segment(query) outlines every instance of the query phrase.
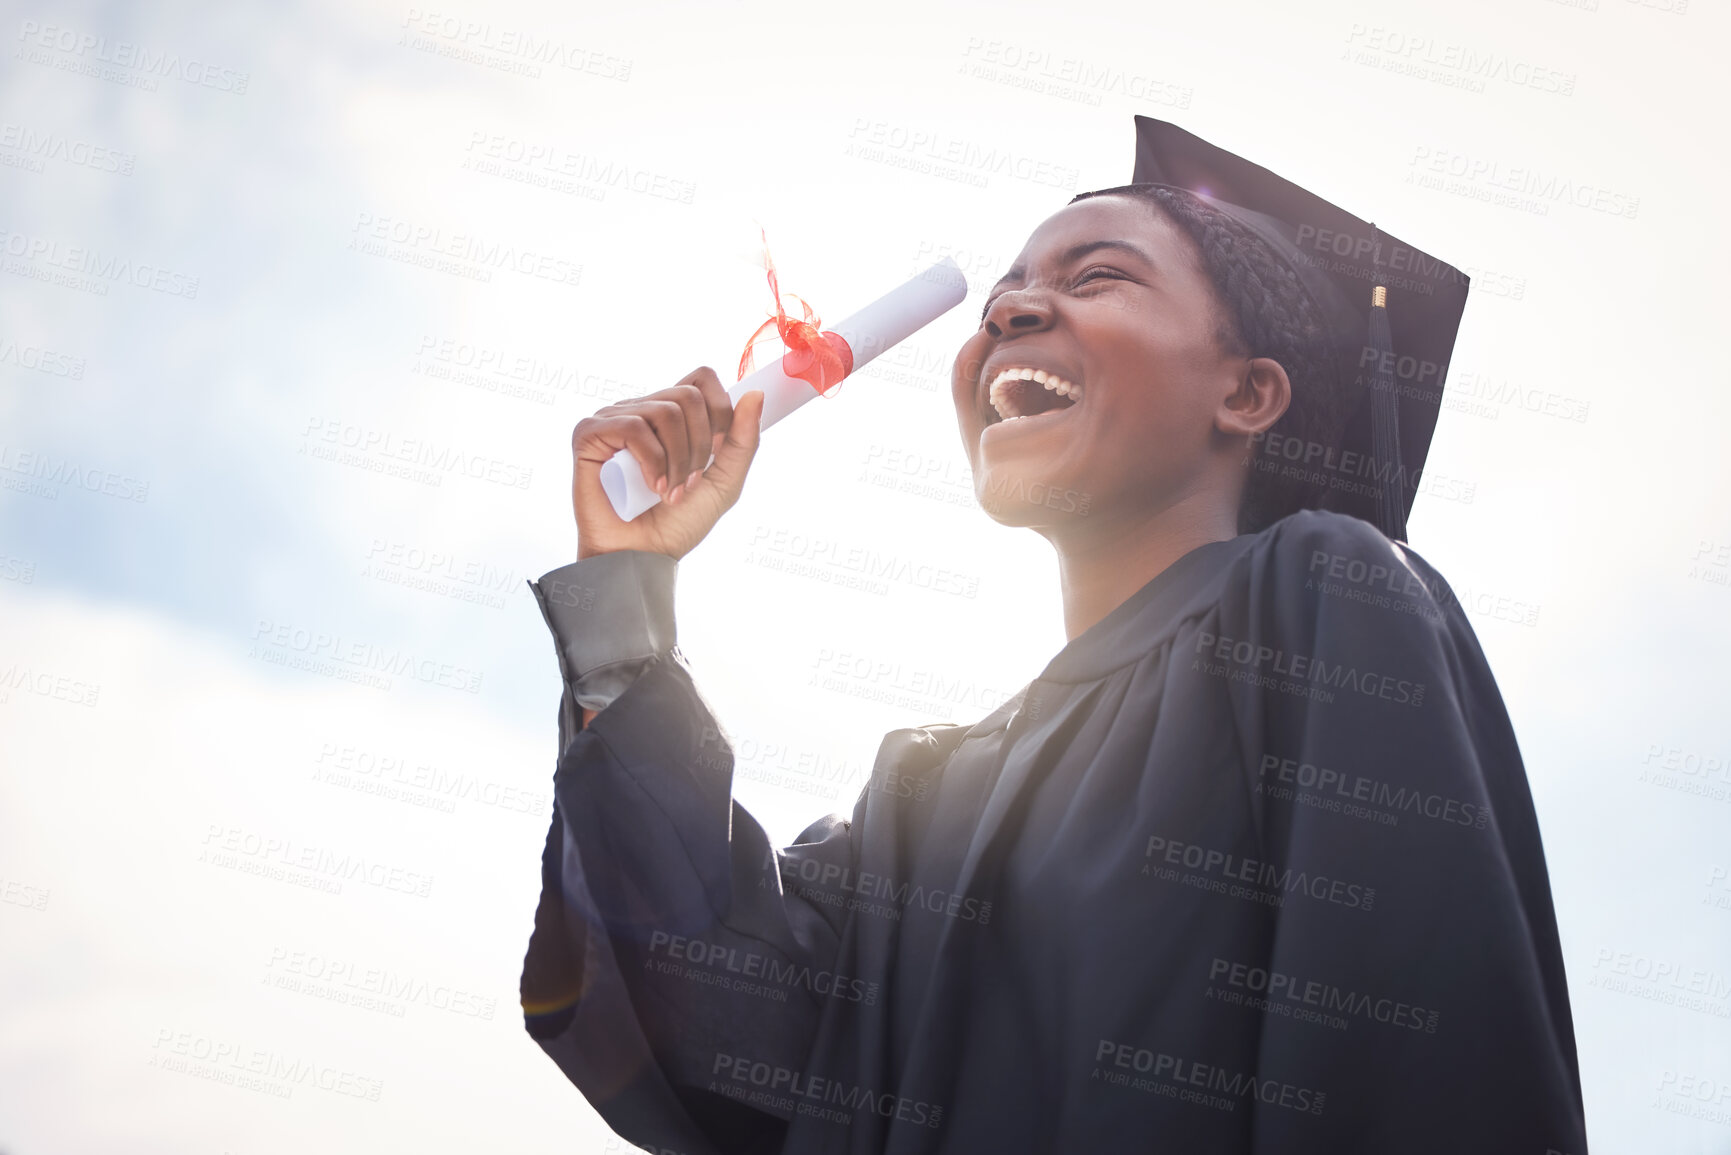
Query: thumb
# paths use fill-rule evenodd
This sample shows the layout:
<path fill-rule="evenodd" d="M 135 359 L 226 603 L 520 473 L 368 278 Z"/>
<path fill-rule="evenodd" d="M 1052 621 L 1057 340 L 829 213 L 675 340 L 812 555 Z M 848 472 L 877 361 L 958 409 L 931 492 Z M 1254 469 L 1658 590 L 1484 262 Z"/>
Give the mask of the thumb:
<path fill-rule="evenodd" d="M 715 459 L 706 474 L 714 478 L 730 496 L 737 496 L 743 485 L 744 477 L 757 450 L 761 433 L 760 424 L 765 402 L 764 391 L 756 388 L 743 395 L 734 408 L 729 428 L 715 452 Z"/>

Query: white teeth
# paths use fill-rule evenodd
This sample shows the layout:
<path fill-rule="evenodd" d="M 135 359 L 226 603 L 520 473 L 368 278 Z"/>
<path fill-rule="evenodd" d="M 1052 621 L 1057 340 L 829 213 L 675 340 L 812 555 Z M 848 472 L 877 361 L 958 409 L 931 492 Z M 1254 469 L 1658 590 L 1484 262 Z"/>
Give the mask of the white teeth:
<path fill-rule="evenodd" d="M 1081 391 L 1078 387 L 1056 375 L 1040 370 L 1021 368 L 1010 368 L 999 372 L 989 387 L 989 394 L 994 396 L 1000 393 L 1008 382 L 1015 380 L 1030 380 L 1067 396 L 1080 397 Z"/>
<path fill-rule="evenodd" d="M 1010 382 L 1021 380 L 1032 381 L 1074 401 L 1080 401 L 1082 394 L 1080 387 L 1044 370 L 1019 367 L 1003 369 L 996 375 L 988 389 L 988 400 L 1004 419 L 1011 420 L 1027 415 L 1014 414 L 1007 407 L 1006 391 Z"/>

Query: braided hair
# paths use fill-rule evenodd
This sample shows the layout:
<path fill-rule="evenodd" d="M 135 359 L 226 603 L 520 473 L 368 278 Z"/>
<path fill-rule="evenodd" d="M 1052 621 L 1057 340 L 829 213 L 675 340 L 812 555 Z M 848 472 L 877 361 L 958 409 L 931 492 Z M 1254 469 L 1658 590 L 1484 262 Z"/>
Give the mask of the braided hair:
<path fill-rule="evenodd" d="M 1243 224 L 1193 193 L 1165 185 L 1135 184 L 1081 193 L 1069 203 L 1104 195 L 1129 196 L 1151 206 L 1192 240 L 1218 299 L 1221 322 L 1216 335 L 1223 350 L 1232 355 L 1272 358 L 1285 369 L 1292 385 L 1292 400 L 1287 410 L 1266 433 L 1297 438 L 1307 444 L 1338 445 L 1350 407 L 1339 357 L 1320 310 L 1291 266 Z M 1275 459 L 1256 460 L 1261 442 L 1253 442 L 1250 472 L 1238 515 L 1238 532 L 1255 533 L 1295 510 L 1319 506 L 1326 487 L 1305 479 L 1283 476 Z"/>

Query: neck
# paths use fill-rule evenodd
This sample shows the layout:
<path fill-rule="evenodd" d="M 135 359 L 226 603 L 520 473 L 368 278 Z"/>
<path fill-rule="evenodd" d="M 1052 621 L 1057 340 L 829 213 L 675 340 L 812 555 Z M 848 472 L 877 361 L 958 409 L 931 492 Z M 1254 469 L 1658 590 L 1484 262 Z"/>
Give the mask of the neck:
<path fill-rule="evenodd" d="M 1058 556 L 1066 635 L 1071 641 L 1095 624 L 1184 555 L 1203 545 L 1236 537 L 1236 511 L 1222 504 L 1218 492 L 1198 492 L 1156 510 L 1137 510 L 1123 517 L 1092 519 L 1086 527 L 1067 526 L 1069 532 L 1051 538 Z"/>

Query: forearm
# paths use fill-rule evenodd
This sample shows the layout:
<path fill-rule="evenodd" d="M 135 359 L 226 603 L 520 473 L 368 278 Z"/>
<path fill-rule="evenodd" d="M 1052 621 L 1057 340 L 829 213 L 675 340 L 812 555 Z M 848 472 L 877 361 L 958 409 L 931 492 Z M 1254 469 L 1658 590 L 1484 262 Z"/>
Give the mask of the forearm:
<path fill-rule="evenodd" d="M 542 893 L 523 975 L 522 995 L 528 1030 L 620 1134 L 656 1149 L 739 1152 L 777 1149 L 783 1112 L 718 1100 L 708 1088 L 718 1055 L 744 1055 L 777 1067 L 796 1069 L 808 1052 L 825 1000 L 790 978 L 768 1005 L 759 992 L 717 986 L 716 959 L 753 958 L 770 974 L 797 976 L 832 969 L 840 938 L 840 915 L 783 891 L 781 880 L 801 867 L 834 877 L 855 863 L 850 824 L 834 819 L 809 829 L 787 850 L 777 851 L 759 824 L 731 799 L 732 753 L 675 649 L 645 669 L 614 702 L 591 714 L 594 725 L 569 736 L 554 781 L 555 811 L 543 860 Z M 579 715 L 568 688 L 561 715 L 573 723 Z M 762 1132 L 765 1141 L 740 1144 L 738 1136 Z"/>

